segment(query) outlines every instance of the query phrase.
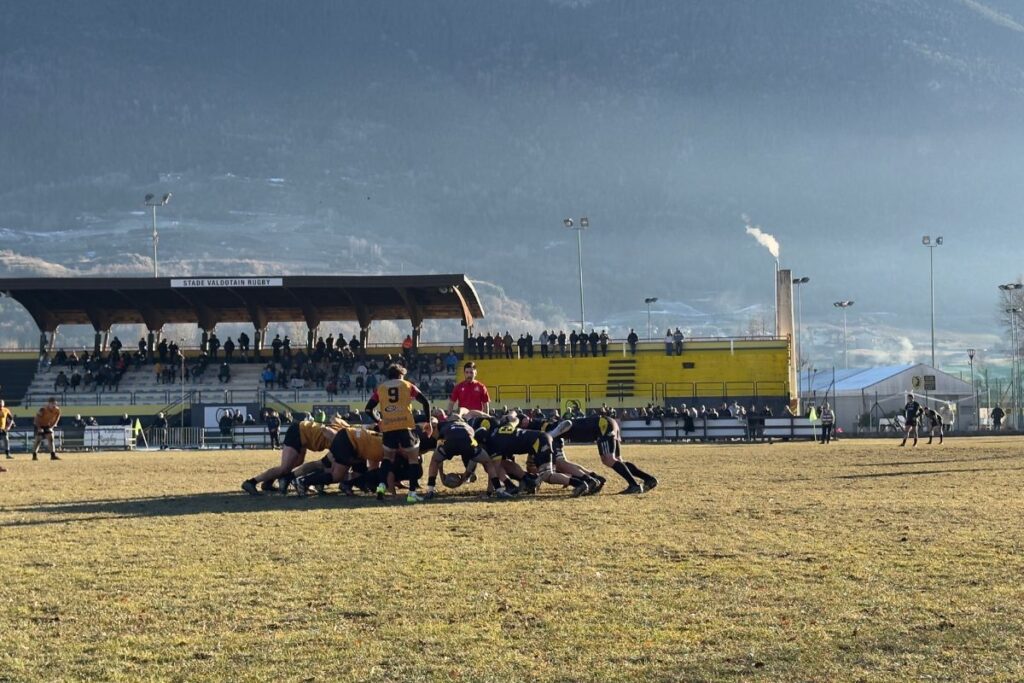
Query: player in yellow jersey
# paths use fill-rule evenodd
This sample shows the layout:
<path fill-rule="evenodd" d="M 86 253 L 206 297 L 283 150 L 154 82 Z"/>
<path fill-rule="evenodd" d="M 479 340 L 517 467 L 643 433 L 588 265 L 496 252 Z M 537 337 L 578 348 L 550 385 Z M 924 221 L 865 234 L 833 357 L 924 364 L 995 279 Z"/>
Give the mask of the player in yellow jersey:
<path fill-rule="evenodd" d="M 0 398 L 0 439 L 3 440 L 6 459 L 12 459 L 10 448 L 8 432 L 14 425 L 14 420 L 12 412 L 5 405 L 4 401 Z"/>
<path fill-rule="evenodd" d="M 260 495 L 256 485 L 264 483 L 263 490 L 271 490 L 273 480 L 279 480 L 280 491 L 285 494 L 292 477 L 292 471 L 304 462 L 307 451 L 319 452 L 328 450 L 338 430 L 348 426 L 343 420 L 326 426 L 309 420 L 291 424 L 286 432 L 281 451 L 281 463 L 242 483 L 242 489 L 251 495 Z"/>
<path fill-rule="evenodd" d="M 56 454 L 54 430 L 60 421 L 61 412 L 55 397 L 50 397 L 45 405 L 41 407 L 34 418 L 35 438 L 32 454 L 32 460 L 37 460 L 39 447 L 48 439 L 50 447 L 50 460 L 61 460 Z"/>
<path fill-rule="evenodd" d="M 383 456 L 380 466 L 382 480 L 376 490 L 378 500 L 382 500 L 387 492 L 394 493 L 394 485 L 388 486 L 385 482 L 398 454 L 412 466 L 420 462 L 419 438 L 415 431 L 416 424 L 413 412 L 413 401 L 419 401 L 426 415 L 430 415 L 430 403 L 415 385 L 405 380 L 406 369 L 398 364 L 387 367 L 387 379 L 379 384 L 367 403 L 365 411 L 378 422 L 382 437 Z M 416 492 L 416 480 L 410 482 L 410 491 L 407 497 L 407 502 L 418 502 L 423 499 Z"/>

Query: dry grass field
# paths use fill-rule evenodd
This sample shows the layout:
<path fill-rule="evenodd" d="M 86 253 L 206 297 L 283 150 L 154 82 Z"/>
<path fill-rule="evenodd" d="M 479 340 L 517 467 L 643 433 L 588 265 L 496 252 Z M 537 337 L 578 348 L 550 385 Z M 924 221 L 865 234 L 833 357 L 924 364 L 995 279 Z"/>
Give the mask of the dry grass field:
<path fill-rule="evenodd" d="M 1024 504 L 1024 457 L 1019 439 L 951 439 L 940 446 L 899 449 L 894 441 L 846 441 L 836 444 L 630 446 L 625 454 L 660 477 L 662 486 L 645 496 L 618 496 L 616 480 L 599 496 L 574 499 L 547 486 L 537 497 L 507 502 L 480 500 L 476 488 L 420 505 L 338 497 L 248 497 L 237 488 L 241 480 L 277 460 L 271 452 L 68 454 L 63 462 L 14 460 L 0 477 L 0 681 L 264 680 L 269 681 L 789 681 L 1024 680 Z M 592 449 L 573 448 L 569 457 L 597 467 Z"/>

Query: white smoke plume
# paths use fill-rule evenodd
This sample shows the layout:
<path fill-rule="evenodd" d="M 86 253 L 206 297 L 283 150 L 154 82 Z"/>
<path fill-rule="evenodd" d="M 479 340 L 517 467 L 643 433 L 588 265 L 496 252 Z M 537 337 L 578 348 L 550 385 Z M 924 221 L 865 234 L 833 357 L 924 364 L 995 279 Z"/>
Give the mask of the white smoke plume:
<path fill-rule="evenodd" d="M 745 229 L 746 233 L 751 235 L 763 246 L 770 252 L 775 259 L 779 259 L 780 251 L 780 246 L 778 240 L 773 236 L 761 230 L 760 226 L 752 225 L 749 216 L 743 214 L 742 218 L 746 224 Z"/>

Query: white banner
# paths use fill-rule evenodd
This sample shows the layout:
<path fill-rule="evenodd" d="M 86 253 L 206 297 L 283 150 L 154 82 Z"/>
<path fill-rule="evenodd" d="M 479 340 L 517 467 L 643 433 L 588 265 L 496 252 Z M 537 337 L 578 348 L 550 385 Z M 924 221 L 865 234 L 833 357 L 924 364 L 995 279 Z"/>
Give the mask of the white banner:
<path fill-rule="evenodd" d="M 132 426 L 87 426 L 84 431 L 84 446 L 88 448 L 129 448 L 134 446 L 133 431 Z"/>
<path fill-rule="evenodd" d="M 249 277 L 245 278 L 195 278 L 171 279 L 171 288 L 206 288 L 229 287 L 280 287 L 283 283 L 283 278 L 270 278 Z"/>

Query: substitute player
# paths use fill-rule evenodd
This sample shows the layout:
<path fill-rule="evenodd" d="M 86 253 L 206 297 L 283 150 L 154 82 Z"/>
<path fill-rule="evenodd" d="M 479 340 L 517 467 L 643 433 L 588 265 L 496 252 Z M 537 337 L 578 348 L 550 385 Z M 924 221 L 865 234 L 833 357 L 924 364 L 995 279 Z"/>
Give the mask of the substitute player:
<path fill-rule="evenodd" d="M 380 464 L 382 481 L 376 488 L 377 500 L 382 500 L 387 492 L 394 494 L 394 486 L 388 486 L 386 482 L 397 455 L 401 455 L 411 466 L 420 461 L 419 439 L 415 431 L 416 425 L 412 407 L 413 401 L 418 401 L 423 408 L 426 415 L 430 416 L 430 402 L 414 384 L 405 380 L 406 369 L 398 364 L 387 367 L 387 379 L 376 387 L 364 410 L 378 423 L 382 436 L 383 458 Z M 417 502 L 422 499 L 415 491 L 415 482 L 411 482 L 407 502 Z"/>
<path fill-rule="evenodd" d="M 347 423 L 340 422 L 329 425 L 323 425 L 309 420 L 291 424 L 286 432 L 282 447 L 280 465 L 271 468 L 258 475 L 243 482 L 241 488 L 251 495 L 259 495 L 256 484 L 261 484 L 264 491 L 271 491 L 274 480 L 279 480 L 280 491 L 285 494 L 292 478 L 292 471 L 304 462 L 307 452 L 320 452 L 328 449 L 338 430 L 347 427 Z"/>
<path fill-rule="evenodd" d="M 49 443 L 51 460 L 60 460 L 55 451 L 55 439 L 53 431 L 60 421 L 61 412 L 55 397 L 50 397 L 45 405 L 41 407 L 34 418 L 35 438 L 32 454 L 32 460 L 37 460 L 39 448 L 43 441 L 48 439 Z"/>

